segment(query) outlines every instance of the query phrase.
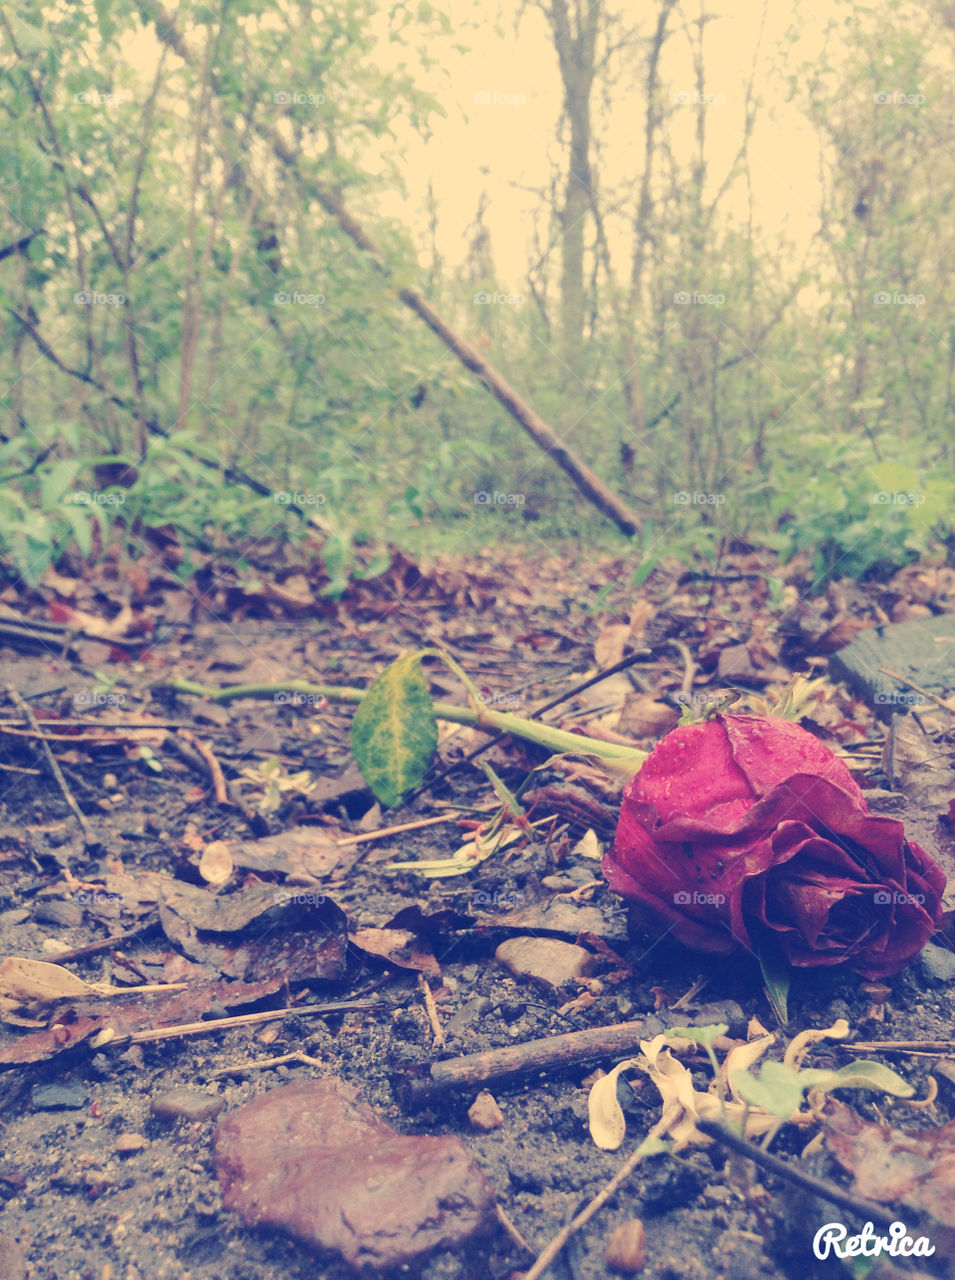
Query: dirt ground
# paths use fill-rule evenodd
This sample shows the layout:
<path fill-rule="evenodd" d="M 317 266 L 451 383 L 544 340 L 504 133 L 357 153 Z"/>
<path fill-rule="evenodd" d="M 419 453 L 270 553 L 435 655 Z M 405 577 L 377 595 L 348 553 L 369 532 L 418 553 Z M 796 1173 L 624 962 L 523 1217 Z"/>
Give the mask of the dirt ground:
<path fill-rule="evenodd" d="M 327 1075 L 353 1083 L 379 1115 L 404 1134 L 457 1134 L 492 1182 L 502 1209 L 536 1254 L 600 1189 L 661 1114 L 649 1080 L 621 1088 L 629 1134 L 620 1152 L 599 1151 L 587 1133 L 587 1079 L 616 1060 L 603 1058 L 492 1088 L 504 1121 L 486 1133 L 468 1122 L 474 1090 L 404 1110 L 394 1086 L 415 1064 L 638 1019 L 647 1038 L 669 1026 L 723 1022 L 742 1039 L 752 1018 L 776 1026 L 756 968 L 743 959 L 713 961 L 629 932 L 625 909 L 605 885 L 572 807 L 542 803 L 530 816 L 549 820 L 465 876 L 436 880 L 386 869 L 391 861 L 449 857 L 469 832 L 454 821 L 347 847 L 320 874 L 322 895 L 344 913 L 350 942 L 323 979 L 283 982 L 283 953 L 261 953 L 241 1008 L 222 996 L 237 975 L 200 931 L 177 935 L 175 921 L 155 905 L 172 883 L 212 895 L 199 864 L 211 841 L 227 841 L 237 867 L 218 895 L 257 883 L 315 888 L 286 870 L 243 865 L 236 851 L 297 829 L 326 843 L 398 822 L 487 808 L 494 796 L 478 765 L 458 763 L 481 739 L 468 729 L 442 742 L 442 762 L 456 767 L 407 807 L 383 815 L 355 773 L 348 749 L 349 706 L 272 695 L 217 704 L 163 688 L 174 676 L 216 685 L 291 678 L 363 686 L 404 648 L 442 641 L 474 678 L 524 714 L 600 666 L 593 652 L 641 597 L 652 602 L 645 667 L 629 680 L 636 695 L 680 686 L 687 673 L 677 640 L 699 663 L 695 687 L 719 687 L 718 652 L 753 638 L 755 615 L 772 652 L 754 653 L 750 687 L 770 694 L 791 668 L 825 673 L 825 644 L 780 625 L 787 606 L 743 583 L 653 579 L 639 592 L 612 566 L 482 566 L 445 577 L 383 622 L 379 600 L 345 600 L 322 616 L 289 619 L 280 607 L 210 606 L 179 613 L 145 601 L 159 619 L 147 656 L 113 662 L 106 641 L 75 640 L 72 658 L 48 645 L 0 649 L 3 677 L 39 715 L 62 718 L 51 746 L 93 837 L 85 839 L 32 734 L 0 735 L 0 955 L 57 961 L 77 948 L 94 949 L 63 963 L 87 980 L 126 984 L 183 980 L 216 997 L 170 1023 L 209 1019 L 207 1032 L 157 1041 L 51 1044 L 35 1061 L 17 1061 L 17 1047 L 55 1022 L 103 1014 L 103 1002 L 66 1000 L 0 1033 L 0 1280 L 269 1280 L 353 1276 L 347 1265 L 273 1229 L 249 1228 L 223 1206 L 211 1141 L 221 1116 L 280 1084 Z M 604 1253 L 614 1227 L 637 1216 L 646 1224 L 645 1280 L 796 1280 L 849 1273 L 845 1264 L 813 1258 L 812 1235 L 841 1212 L 714 1145 L 649 1158 L 563 1250 L 548 1274 L 583 1280 L 609 1275 Z M 841 969 L 795 974 L 785 1038 L 847 1018 L 855 1039 L 940 1040 L 953 1034 L 953 986 L 913 961 L 879 993 Z M 559 985 L 505 969 L 494 953 L 507 937 L 580 939 L 595 954 L 596 977 Z M 500 1225 L 456 1250 L 403 1270 L 433 1280 L 521 1274 L 533 1260 Z M 954 1118 L 955 1086 L 933 1057 L 885 1055 L 924 1098 L 933 1069 L 941 1091 L 931 1111 L 910 1112 L 868 1092 L 851 1097 L 858 1114 L 908 1128 L 936 1128 Z M 843 690 L 830 689 L 813 723 L 835 745 L 879 744 L 885 729 Z M 369 1008 L 222 1030 L 215 1021 L 228 1014 L 343 1000 L 375 1002 Z M 822 602 L 818 612 L 830 628 L 872 619 L 884 589 Z M 504 740 L 485 757 L 512 788 L 548 755 Z M 162 1116 L 151 1109 L 159 1096 L 181 1087 L 221 1103 L 218 1114 Z M 595 694 L 562 707 L 562 724 L 592 727 L 606 711 Z M 269 805 L 263 762 L 277 760 L 284 781 L 304 770 L 315 789 L 275 788 Z M 151 1025 L 151 997 L 125 998 L 122 1031 Z M 218 803 L 197 742 L 221 765 L 232 799 Z M 841 1187 L 852 1181 L 822 1152 L 803 1166 Z M 843 1065 L 847 1050 L 832 1043 L 813 1054 L 813 1066 Z M 445 1043 L 438 1049 L 418 973 L 424 971 Z M 785 1129 L 773 1149 L 794 1158 L 808 1138 Z M 251 1063 L 297 1051 L 314 1060 L 252 1070 Z M 27 617 L 46 617 L 43 592 L 17 602 Z M 452 677 L 434 668 L 434 696 L 454 698 Z M 711 1074 L 702 1054 L 692 1061 L 697 1088 L 706 1088 Z M 924 608 L 943 613 L 955 605 L 940 589 Z M 868 784 L 887 787 L 873 749 Z M 892 597 L 919 601 L 913 575 Z M 939 1255 L 921 1264 L 945 1276 L 952 1260 Z M 881 1263 L 869 1276 L 914 1275 Z M 414 935 L 410 942 L 378 934 L 387 926 Z M 947 839 L 923 813 L 926 838 Z M 594 595 L 608 580 L 613 589 L 593 612 Z M 566 780 L 552 770 L 540 782 L 559 788 Z M 556 897 L 565 913 L 546 920 Z M 22 711 L 8 701 L 11 728 Z"/>

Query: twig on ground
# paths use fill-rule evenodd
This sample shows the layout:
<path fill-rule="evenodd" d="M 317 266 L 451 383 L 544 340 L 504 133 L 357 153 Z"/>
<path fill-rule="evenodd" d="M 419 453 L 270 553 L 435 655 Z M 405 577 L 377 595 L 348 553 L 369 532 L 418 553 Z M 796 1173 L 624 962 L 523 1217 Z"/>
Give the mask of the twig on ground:
<path fill-rule="evenodd" d="M 72 793 L 49 745 L 46 741 L 43 731 L 32 709 L 12 684 L 8 683 L 5 688 L 11 701 L 25 716 L 38 739 L 48 768 L 61 790 L 67 803 L 77 820 L 87 845 L 96 843 L 91 827 Z"/>
<path fill-rule="evenodd" d="M 388 827 L 379 828 L 373 831 L 343 838 L 335 842 L 340 847 L 347 847 L 367 842 L 375 841 L 386 838 L 392 835 L 399 834 L 457 820 L 458 816 L 456 812 Z"/>
<path fill-rule="evenodd" d="M 227 805 L 231 803 L 227 784 L 221 766 L 210 747 L 189 730 L 180 728 L 177 735 L 197 752 L 206 765 L 213 785 L 216 802 L 221 805 Z"/>
<path fill-rule="evenodd" d="M 660 1120 L 647 1137 L 628 1158 L 617 1173 L 573 1220 L 562 1229 L 539 1255 L 536 1262 L 523 1276 L 523 1280 L 538 1280 L 546 1271 L 569 1239 L 594 1216 L 627 1180 L 644 1157 L 646 1143 L 653 1139 L 657 1139 L 667 1132 L 674 1119 L 682 1110 L 682 1104 L 675 1102 L 667 1105 Z"/>
<path fill-rule="evenodd" d="M 392 1086 L 399 1102 L 406 1110 L 426 1105 L 443 1095 L 453 1092 L 479 1091 L 491 1082 L 502 1083 L 519 1080 L 538 1073 L 580 1065 L 598 1058 L 618 1056 L 632 1052 L 644 1030 L 644 1022 L 638 1021 L 577 1031 L 533 1040 L 525 1043 L 415 1066 L 392 1078 Z"/>
<path fill-rule="evenodd" d="M 849 1210 L 861 1218 L 888 1227 L 898 1216 L 875 1202 L 856 1195 L 801 1170 L 791 1162 L 782 1159 L 749 1142 L 719 1122 L 697 1118 L 694 1125 L 699 1131 L 752 1160 L 768 1171 L 777 1175 L 823 1199 Z"/>
<path fill-rule="evenodd" d="M 97 1048 L 124 1048 L 131 1043 L 145 1043 L 198 1034 L 212 1034 L 242 1026 L 250 1026 L 291 1017 L 327 1016 L 339 1013 L 356 1012 L 382 1007 L 385 1001 L 344 1001 L 319 1005 L 293 1006 L 281 1009 L 171 1026 L 154 1028 L 117 1036 Z"/>
<path fill-rule="evenodd" d="M 518 1229 L 499 1203 L 495 1206 L 497 1217 L 500 1224 L 516 1245 L 532 1257 L 536 1256 L 535 1251 Z"/>
<path fill-rule="evenodd" d="M 423 995 L 425 1007 L 434 1036 L 434 1049 L 440 1049 L 445 1047 L 445 1038 L 434 997 L 424 973 L 418 973 L 418 983 Z"/>
<path fill-rule="evenodd" d="M 299 1049 L 285 1054 L 257 1061 L 250 1061 L 220 1068 L 207 1073 L 208 1078 L 215 1078 L 230 1075 L 236 1075 L 254 1071 L 268 1069 L 291 1062 L 297 1062 L 316 1067 L 320 1067 L 324 1065 L 321 1060 L 311 1057 Z"/>

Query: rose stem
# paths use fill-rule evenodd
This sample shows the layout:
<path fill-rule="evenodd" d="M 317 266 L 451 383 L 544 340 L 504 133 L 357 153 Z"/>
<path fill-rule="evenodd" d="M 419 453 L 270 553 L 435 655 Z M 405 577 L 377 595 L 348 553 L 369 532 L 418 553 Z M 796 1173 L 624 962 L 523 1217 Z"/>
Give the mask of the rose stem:
<path fill-rule="evenodd" d="M 487 733 L 509 733 L 542 746 L 556 753 L 569 752 L 599 756 L 604 759 L 632 764 L 634 774 L 646 759 L 648 753 L 637 748 L 590 738 L 506 712 L 495 711 L 484 705 L 478 709 L 435 701 L 433 708 L 436 718 L 476 728 Z M 278 691 L 325 697 L 332 701 L 360 703 L 368 690 L 342 686 L 319 685 L 297 680 L 271 684 L 234 685 L 218 689 L 185 680 L 164 681 L 162 687 L 220 702 L 242 697 L 274 696 Z"/>

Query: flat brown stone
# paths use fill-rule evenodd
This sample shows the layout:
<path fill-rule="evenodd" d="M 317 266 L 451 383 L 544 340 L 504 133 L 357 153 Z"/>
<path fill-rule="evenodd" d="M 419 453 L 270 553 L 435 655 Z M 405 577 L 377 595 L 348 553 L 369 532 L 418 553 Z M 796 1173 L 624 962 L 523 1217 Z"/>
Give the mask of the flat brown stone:
<path fill-rule="evenodd" d="M 555 988 L 576 980 L 581 980 L 593 974 L 597 966 L 596 958 L 582 947 L 553 938 L 531 937 L 515 937 L 502 942 L 495 952 L 495 958 L 517 977 L 526 977 L 548 987 Z"/>
<path fill-rule="evenodd" d="M 455 1249 L 493 1224 L 495 1197 L 492 1185 L 457 1137 L 401 1136 L 360 1100 L 356 1089 L 338 1079 L 294 1083 L 272 1090 L 225 1117 L 218 1125 L 215 1140 L 216 1165 L 226 1207 L 239 1211 L 246 1226 L 265 1224 L 283 1228 L 303 1241 L 339 1254 L 352 1266 L 384 1270 L 423 1258 L 440 1249 Z"/>

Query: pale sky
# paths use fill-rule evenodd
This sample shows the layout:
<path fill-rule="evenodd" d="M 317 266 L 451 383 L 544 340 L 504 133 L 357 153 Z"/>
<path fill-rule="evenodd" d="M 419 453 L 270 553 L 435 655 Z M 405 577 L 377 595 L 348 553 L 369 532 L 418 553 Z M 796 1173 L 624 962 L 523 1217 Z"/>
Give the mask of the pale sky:
<path fill-rule="evenodd" d="M 517 288 L 522 282 L 535 197 L 527 189 L 548 186 L 552 160 L 564 161 L 554 142 L 561 101 L 561 87 L 550 32 L 539 8 L 528 6 L 516 32 L 512 12 L 495 31 L 495 4 L 486 2 L 487 22 L 461 30 L 461 41 L 473 47 L 467 54 L 449 52 L 445 66 L 431 71 L 428 83 L 447 111 L 447 118 L 433 120 L 434 134 L 427 142 L 409 136 L 404 170 L 408 197 L 384 197 L 380 208 L 412 229 L 423 227 L 427 182 L 434 184 L 440 216 L 440 250 L 450 263 L 461 260 L 464 230 L 472 221 L 483 189 L 492 200 L 487 218 L 501 282 Z M 720 182 L 738 149 L 743 123 L 743 94 L 756 62 L 755 91 L 766 102 L 751 145 L 753 187 L 758 219 L 770 240 L 782 235 L 804 249 L 814 231 L 819 171 L 818 138 L 796 108 L 785 104 L 788 88 L 779 70 L 777 42 L 795 18 L 796 7 L 773 0 L 765 14 L 761 0 L 730 0 L 707 29 L 707 94 L 713 97 L 707 115 L 712 179 Z M 594 123 L 606 140 L 605 186 L 642 169 L 642 124 L 645 105 L 639 84 L 623 94 L 609 121 L 595 99 Z M 664 78 L 673 93 L 694 91 L 688 39 L 678 32 L 668 42 L 663 63 Z M 801 57 L 814 56 L 823 47 L 822 29 L 837 7 L 828 1 L 798 8 Z M 677 141 L 688 148 L 695 123 L 693 106 L 685 105 L 686 129 L 677 129 Z M 474 23 L 481 8 L 454 0 L 451 5 Z M 742 218 L 746 208 L 741 198 L 728 206 Z M 474 100 L 478 94 L 490 95 L 491 102 Z"/>

